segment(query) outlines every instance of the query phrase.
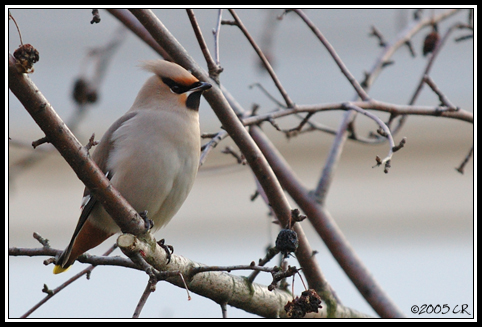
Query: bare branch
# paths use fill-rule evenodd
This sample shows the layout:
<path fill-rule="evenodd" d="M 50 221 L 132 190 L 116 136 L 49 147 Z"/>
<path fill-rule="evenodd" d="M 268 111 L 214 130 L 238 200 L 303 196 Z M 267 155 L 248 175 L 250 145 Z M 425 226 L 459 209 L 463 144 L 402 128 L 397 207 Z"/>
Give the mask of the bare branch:
<path fill-rule="evenodd" d="M 243 277 L 229 274 L 225 271 L 241 269 L 256 270 L 274 272 L 273 268 L 260 267 L 252 264 L 248 265 L 217 267 L 207 267 L 202 264 L 194 262 L 184 257 L 172 254 L 170 263 L 166 265 L 166 253 L 157 243 L 150 243 L 155 240 L 140 239 L 128 234 L 124 234 L 119 237 L 117 242 L 122 251 L 129 256 L 135 253 L 140 254 L 146 262 L 150 264 L 156 270 L 167 276 L 165 280 L 170 283 L 183 288 L 186 283 L 190 291 L 211 299 L 218 303 L 224 303 L 264 317 L 287 317 L 283 306 L 292 300 L 292 295 L 285 291 L 276 288 L 270 291 L 267 286 L 249 282 Z M 333 317 L 345 317 L 348 313 L 355 317 L 369 317 L 364 314 L 339 305 Z M 326 317 L 328 311 L 324 308 L 318 312 L 317 317 Z M 282 272 L 272 277 L 281 278 L 289 273 Z"/>
<path fill-rule="evenodd" d="M 202 166 L 205 162 L 209 153 L 223 140 L 228 136 L 228 134 L 225 130 L 221 130 L 221 131 L 215 134 L 208 143 L 204 144 L 202 148 L 202 152 L 200 158 L 199 166 Z"/>
<path fill-rule="evenodd" d="M 250 43 L 253 48 L 256 52 L 266 68 L 272 79 L 285 101 L 287 107 L 290 108 L 294 106 L 294 102 L 292 101 L 287 93 L 281 84 L 276 74 L 272 68 L 271 65 L 261 49 L 259 47 L 251 36 L 242 22 L 239 17 L 233 9 L 229 9 L 229 10 L 235 21 L 235 24 L 239 27 Z"/>
<path fill-rule="evenodd" d="M 295 108 L 279 109 L 263 114 L 247 117 L 243 117 L 242 121 L 244 125 L 248 126 L 272 119 L 275 119 L 295 114 L 304 113 L 328 111 L 339 110 L 348 110 L 345 104 L 349 103 L 365 110 L 371 110 L 388 113 L 395 116 L 408 115 L 432 116 L 443 117 L 460 120 L 473 123 L 474 118 L 473 113 L 460 109 L 455 110 L 451 107 L 443 106 L 401 105 L 371 99 L 368 101 L 361 101 L 345 102 L 304 105 L 297 105 Z"/>
<path fill-rule="evenodd" d="M 439 22 L 455 14 L 459 9 L 450 9 L 442 12 L 434 17 L 426 18 L 421 20 L 417 19 L 406 26 L 403 30 L 399 32 L 396 38 L 392 42 L 388 42 L 388 45 L 383 49 L 370 70 L 366 82 L 365 89 L 368 89 L 373 83 L 382 70 L 384 63 L 389 62 L 395 51 L 405 44 L 406 41 L 409 40 L 424 27 L 428 26 L 434 22 Z"/>
<path fill-rule="evenodd" d="M 465 166 L 472 156 L 473 154 L 474 147 L 472 144 L 472 146 L 468 153 L 462 162 L 459 167 L 456 168 L 457 171 L 462 174 L 464 173 L 464 170 Z"/>
<path fill-rule="evenodd" d="M 189 18 L 195 34 L 207 64 L 209 73 L 209 77 L 213 79 L 219 86 L 219 75 L 223 70 L 214 60 L 211 55 L 208 48 L 194 14 L 194 11 L 191 9 L 186 9 Z"/>
<path fill-rule="evenodd" d="M 217 22 L 216 27 L 212 32 L 214 36 L 214 50 L 215 62 L 217 66 L 220 66 L 220 60 L 219 41 L 220 32 L 222 17 L 222 13 L 223 9 L 218 9 L 218 18 Z"/>
<path fill-rule="evenodd" d="M 34 149 L 41 145 L 45 143 L 50 143 L 48 137 L 43 137 L 39 139 L 32 142 L 32 144 L 31 144 Z"/>
<path fill-rule="evenodd" d="M 387 45 L 387 43 L 384 38 L 380 31 L 374 26 L 371 27 L 371 31 L 369 35 L 377 38 L 379 42 L 379 46 L 382 47 L 386 47 Z"/>
<path fill-rule="evenodd" d="M 149 296 L 153 291 L 154 293 L 155 287 L 153 290 L 153 286 L 151 282 L 151 279 L 148 280 L 150 281 L 148 281 L 145 289 L 139 301 L 133 314 L 132 318 L 139 318 L 141 312 Z"/>
<path fill-rule="evenodd" d="M 276 247 L 272 247 L 268 249 L 266 255 L 263 259 L 259 259 L 258 266 L 263 266 L 269 262 L 272 259 L 279 253 L 279 251 Z M 249 275 L 248 280 L 248 281 L 252 283 L 258 274 L 259 274 L 260 270 L 255 270 Z"/>
<path fill-rule="evenodd" d="M 229 274 L 223 271 L 211 271 L 200 273 L 195 269 L 203 269 L 201 264 L 193 262 L 184 257 L 178 256 L 173 254 L 170 263 L 166 266 L 166 256 L 165 251 L 156 244 L 150 245 L 131 235 L 127 234 L 122 234 L 118 239 L 119 246 L 123 252 L 129 256 L 136 252 L 141 253 L 145 260 L 157 270 L 164 272 L 179 272 L 184 276 L 190 291 L 211 299 L 218 303 L 227 303 L 231 305 L 264 317 L 275 317 L 284 316 L 283 309 L 280 303 L 286 303 L 292 298 L 289 293 L 279 290 L 269 291 L 266 286 L 247 283 L 244 278 Z M 178 275 L 166 278 L 166 281 L 183 288 L 184 284 Z"/>
<path fill-rule="evenodd" d="M 88 276 L 95 267 L 95 265 L 91 265 L 75 275 L 62 284 L 56 288 L 52 290 L 48 289 L 46 285 L 44 285 L 44 289 L 47 296 L 35 305 L 19 318 L 26 318 L 37 309 L 61 291 L 66 287 L 84 275 Z M 35 255 L 52 255 L 52 250 L 53 252 L 62 253 L 58 250 L 53 250 L 47 245 L 46 240 L 36 233 L 34 233 L 34 237 L 38 240 L 44 245 L 44 249 L 20 249 L 16 248 L 10 249 L 9 247 L 9 255 L 29 255 L 28 253 L 32 254 L 34 250 L 38 250 Z M 115 244 L 102 255 L 106 257 L 112 253 L 116 247 Z M 14 251 L 17 254 L 13 254 Z"/>
<path fill-rule="evenodd" d="M 107 9 L 109 13 L 115 17 L 122 23 L 142 40 L 147 44 L 163 58 L 168 61 L 172 61 L 172 59 L 168 53 L 159 45 L 145 28 L 140 23 L 133 15 L 133 14 L 126 9 Z"/>
<path fill-rule="evenodd" d="M 450 101 L 442 92 L 437 86 L 433 80 L 427 75 L 425 75 L 423 79 L 423 80 L 437 95 L 438 96 L 441 103 L 448 108 L 448 110 L 454 111 L 458 111 L 460 108 L 454 106 Z"/>
<path fill-rule="evenodd" d="M 238 164 L 246 165 L 246 160 L 243 155 L 238 154 L 231 146 L 226 146 L 224 150 L 221 151 L 222 153 L 231 155 L 236 159 Z"/>
<path fill-rule="evenodd" d="M 416 19 L 415 21 L 405 27 L 397 36 L 394 41 L 383 48 L 370 71 L 365 74 L 365 78 L 363 82 L 363 87 L 366 91 L 369 89 L 385 65 L 390 59 L 397 49 L 404 45 L 408 41 L 425 26 L 442 20 L 456 13 L 458 10 L 447 10 L 434 17 L 421 20 Z M 347 111 L 343 117 L 335 137 L 335 139 L 331 148 L 316 189 L 314 193 L 315 197 L 319 203 L 323 204 L 330 187 L 336 170 L 336 166 L 342 153 L 343 147 L 348 137 L 348 130 L 355 118 L 355 112 L 351 111 Z M 391 114 L 391 121 L 397 115 L 403 115 L 401 108 L 393 108 L 388 110 Z M 406 116 L 402 116 L 396 128 L 392 129 L 392 133 L 395 133 L 403 126 Z M 356 103 L 355 105 L 364 109 L 373 109 L 377 106 L 364 107 L 364 103 Z M 464 115 L 457 116 L 457 120 L 463 117 L 473 121 L 473 115 Z M 371 104 L 378 104 L 381 102 L 370 100 Z M 410 114 L 418 114 L 410 108 L 406 113 L 410 110 Z M 354 99 L 356 100 L 359 95 L 358 91 Z M 394 113 L 395 109 L 398 112 Z"/>
<path fill-rule="evenodd" d="M 12 21 L 13 21 L 15 25 L 19 36 L 20 44 L 21 45 L 23 45 L 22 35 L 21 34 L 20 29 L 15 19 L 11 13 L 9 9 L 9 20 L 12 19 Z"/>
<path fill-rule="evenodd" d="M 436 46 L 433 50 L 431 55 L 428 60 L 427 65 L 418 84 L 416 89 L 409 102 L 409 105 L 413 105 L 416 101 L 425 83 L 424 80 L 425 76 L 428 76 L 435 60 L 437 57 L 440 51 L 448 39 L 451 34 L 455 29 L 459 28 L 461 24 L 455 24 L 450 27 L 445 33 Z M 433 18 L 433 22 L 437 22 L 437 18 Z M 431 19 L 427 24 L 433 24 Z"/>
<path fill-rule="evenodd" d="M 359 97 L 363 100 L 368 100 L 369 96 L 354 77 L 349 71 L 338 55 L 335 50 L 318 28 L 317 28 L 303 11 L 298 9 L 292 10 L 301 17 L 301 18 L 314 33 L 319 40 L 321 41 L 345 76 L 352 85 L 356 91 Z"/>
<path fill-rule="evenodd" d="M 380 127 L 383 131 L 383 136 L 387 137 L 390 145 L 390 148 L 387 156 L 383 159 L 381 161 L 378 165 L 387 163 L 391 160 L 393 153 L 393 149 L 395 146 L 395 144 L 392 136 L 390 130 L 383 121 L 375 115 L 371 113 L 349 103 L 346 103 L 345 105 L 347 109 L 355 110 L 356 111 L 374 120 Z M 386 168 L 385 173 L 389 172 L 388 171 L 386 166 Z M 397 150 L 399 149 L 398 147 Z"/>

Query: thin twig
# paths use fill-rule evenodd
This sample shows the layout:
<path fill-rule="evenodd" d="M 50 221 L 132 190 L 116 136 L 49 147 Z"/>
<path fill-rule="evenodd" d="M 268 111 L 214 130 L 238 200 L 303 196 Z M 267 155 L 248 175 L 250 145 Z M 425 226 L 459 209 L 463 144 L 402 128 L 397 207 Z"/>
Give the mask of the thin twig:
<path fill-rule="evenodd" d="M 196 18 L 192 9 L 186 9 L 189 18 L 196 37 L 200 46 L 202 52 L 206 61 L 208 67 L 209 75 L 219 85 L 219 74 L 224 70 L 220 66 L 216 64 L 216 63 L 212 57 L 205 41 L 200 28 L 197 22 Z"/>
<path fill-rule="evenodd" d="M 457 171 L 462 174 L 464 173 L 464 169 L 468 161 L 469 161 L 473 154 L 474 147 L 473 144 L 468 153 L 462 162 L 459 167 L 456 168 Z"/>
<path fill-rule="evenodd" d="M 219 305 L 221 306 L 222 318 L 226 319 L 228 317 L 227 314 L 227 303 L 225 302 L 223 302 Z"/>
<path fill-rule="evenodd" d="M 271 272 L 279 270 L 278 269 L 278 268 L 258 266 L 251 264 L 249 265 L 244 265 L 222 266 L 202 266 L 194 267 L 191 271 L 191 275 L 193 276 L 199 273 L 213 271 L 224 271 L 229 273 L 230 272 L 234 270 L 249 270 L 265 272 Z"/>
<path fill-rule="evenodd" d="M 39 139 L 32 142 L 31 146 L 35 149 L 40 145 L 44 144 L 45 143 L 49 143 L 49 138 L 47 137 L 43 137 Z"/>
<path fill-rule="evenodd" d="M 436 58 L 437 58 L 440 51 L 448 39 L 450 35 L 455 29 L 459 28 L 460 24 L 456 24 L 451 26 L 445 33 L 436 46 L 428 60 L 427 64 L 424 70 L 421 78 L 414 92 L 414 93 L 410 99 L 408 105 L 412 105 L 416 102 L 425 82 L 424 80 L 425 76 L 428 76 L 434 63 Z M 429 22 L 427 25 L 431 23 Z"/>
<path fill-rule="evenodd" d="M 276 247 L 272 247 L 268 249 L 268 250 L 265 257 L 263 259 L 259 259 L 258 266 L 263 266 L 267 263 L 279 253 L 279 251 Z M 248 276 L 247 280 L 252 283 L 261 270 L 255 270 Z"/>
<path fill-rule="evenodd" d="M 172 61 L 171 57 L 154 39 L 150 34 L 139 21 L 135 18 L 133 14 L 126 9 L 107 9 L 107 11 L 115 17 L 130 30 L 135 34 L 155 51 L 163 58 L 168 61 Z"/>
<path fill-rule="evenodd" d="M 222 15 L 223 9 L 218 9 L 218 17 L 216 25 L 216 28 L 212 31 L 214 38 L 214 50 L 215 62 L 217 66 L 220 66 L 220 59 L 219 42 L 221 23 L 222 19 Z"/>
<path fill-rule="evenodd" d="M 368 111 L 361 109 L 361 108 L 349 103 L 346 103 L 345 105 L 347 109 L 355 110 L 356 111 L 370 118 L 376 122 L 382 129 L 384 133 L 384 134 L 388 139 L 390 147 L 388 154 L 383 160 L 382 158 L 381 164 L 383 164 L 390 160 L 391 160 L 393 153 L 393 149 L 395 145 L 390 129 L 388 127 L 380 118 L 373 114 Z"/>
<path fill-rule="evenodd" d="M 310 112 L 304 117 L 298 126 L 289 130 L 288 131 L 287 136 L 291 136 L 294 134 L 298 134 L 296 133 L 300 132 L 303 127 L 315 113 L 314 112 Z"/>
<path fill-rule="evenodd" d="M 436 93 L 439 98 L 440 102 L 448 108 L 448 110 L 457 111 L 459 110 L 459 108 L 453 105 L 447 97 L 442 92 L 431 78 L 429 75 L 425 75 L 423 79 L 424 82 Z"/>
<path fill-rule="evenodd" d="M 275 121 L 272 117 L 268 117 L 267 120 L 277 131 L 283 132 L 286 136 L 288 138 L 295 136 L 300 132 L 303 127 L 315 113 L 316 112 L 309 112 L 301 121 L 298 125 L 298 126 L 293 128 L 287 129 L 282 129 Z"/>
<path fill-rule="evenodd" d="M 248 40 L 255 51 L 263 63 L 280 93 L 284 99 L 287 107 L 290 108 L 295 106 L 294 102 L 290 98 L 277 76 L 268 60 L 261 49 L 256 43 L 242 22 L 239 17 L 233 9 L 229 9 L 230 12 L 234 19 L 236 24 L 240 29 Z"/>
<path fill-rule="evenodd" d="M 238 153 L 230 146 L 226 146 L 224 150 L 221 151 L 221 153 L 233 155 L 232 156 L 237 160 L 238 164 L 246 165 L 246 160 L 243 155 Z"/>
<path fill-rule="evenodd" d="M 49 240 L 44 238 L 37 233 L 35 231 L 33 234 L 33 238 L 37 240 L 39 243 L 43 245 L 43 247 L 50 248 Z"/>
<path fill-rule="evenodd" d="M 389 113 L 395 116 L 406 115 L 412 115 L 444 117 L 463 121 L 473 123 L 474 119 L 473 113 L 467 111 L 463 109 L 453 110 L 453 108 L 442 105 L 427 106 L 421 105 L 401 105 L 372 99 L 368 101 L 353 101 L 349 103 L 365 110 L 370 110 Z M 297 105 L 296 108 L 277 109 L 269 112 L 253 116 L 243 117 L 242 121 L 245 126 L 254 125 L 264 121 L 269 121 L 269 119 L 275 119 L 295 114 L 314 112 L 341 110 L 347 110 L 345 105 L 347 102 L 338 102 L 334 103 L 325 103 L 306 105 Z"/>
<path fill-rule="evenodd" d="M 215 134 L 209 142 L 204 145 L 203 146 L 200 158 L 199 167 L 201 167 L 205 162 L 209 153 L 223 140 L 227 137 L 229 136 L 226 130 L 221 130 L 221 131 Z"/>
<path fill-rule="evenodd" d="M 182 282 L 187 293 L 187 298 L 189 302 L 191 300 L 191 296 L 190 295 L 188 286 L 184 278 L 183 274 L 182 274 L 179 270 L 178 275 Z"/>
<path fill-rule="evenodd" d="M 384 38 L 380 31 L 374 26 L 371 26 L 371 31 L 369 34 L 369 36 L 373 36 L 377 38 L 379 42 L 379 46 L 382 47 L 386 47 L 387 45 L 387 43 Z"/>
<path fill-rule="evenodd" d="M 133 314 L 132 318 L 139 318 L 141 312 L 148 298 L 153 291 L 154 291 L 152 287 L 151 280 L 150 278 L 149 281 L 148 281 L 145 289 L 137 305 Z"/>
<path fill-rule="evenodd" d="M 428 61 L 421 78 L 413 94 L 408 103 L 410 105 L 414 105 L 416 102 L 425 84 L 425 76 L 429 75 L 432 67 L 442 48 L 448 39 L 450 34 L 461 25 L 457 23 L 449 28 L 444 35 L 437 44 L 429 57 Z M 452 10 L 448 10 L 441 14 L 436 17 L 429 19 L 428 18 L 421 22 L 422 26 L 425 26 L 433 24 L 446 17 L 456 12 L 453 8 Z M 398 121 L 396 126 L 392 128 L 392 132 L 395 134 L 402 128 L 408 119 L 408 115 L 403 114 Z"/>
<path fill-rule="evenodd" d="M 31 314 L 37 309 L 61 291 L 66 287 L 86 274 L 88 276 L 96 266 L 91 265 L 75 275 L 62 284 L 56 288 L 47 292 L 47 296 L 45 297 L 20 317 L 21 318 L 27 318 Z M 116 248 L 115 244 L 106 251 L 102 256 L 108 257 Z"/>
<path fill-rule="evenodd" d="M 10 11 L 9 9 L 9 19 L 13 19 L 12 20 L 14 23 L 17 29 L 19 37 L 20 42 L 20 46 L 24 45 L 23 44 L 22 36 L 20 30 L 20 29 L 16 21 Z"/>
<path fill-rule="evenodd" d="M 287 108 L 286 105 L 283 104 L 279 101 L 272 95 L 271 95 L 261 83 L 254 83 L 250 85 L 249 84 L 249 88 L 257 87 L 272 101 L 277 105 L 282 108 Z"/>
<path fill-rule="evenodd" d="M 363 100 L 369 100 L 369 96 L 350 72 L 341 59 L 333 47 L 316 26 L 303 11 L 298 9 L 292 10 L 301 18 L 314 33 L 319 40 L 321 41 L 345 76 L 352 85 L 359 96 Z"/>

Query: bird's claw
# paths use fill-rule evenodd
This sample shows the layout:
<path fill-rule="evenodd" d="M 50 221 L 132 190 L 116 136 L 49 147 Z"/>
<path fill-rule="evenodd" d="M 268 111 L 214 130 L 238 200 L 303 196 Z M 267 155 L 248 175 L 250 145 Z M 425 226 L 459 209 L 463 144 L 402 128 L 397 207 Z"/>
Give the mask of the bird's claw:
<path fill-rule="evenodd" d="M 154 226 L 154 222 L 150 219 L 149 219 L 147 215 L 149 211 L 145 210 L 139 213 L 139 214 L 141 218 L 142 218 L 145 224 L 145 228 L 148 230 L 152 229 Z"/>
<path fill-rule="evenodd" d="M 163 239 L 162 239 L 156 243 L 165 250 L 167 258 L 167 264 L 169 264 L 171 259 L 171 255 L 174 251 L 174 250 L 173 246 L 165 244 L 165 240 Z"/>

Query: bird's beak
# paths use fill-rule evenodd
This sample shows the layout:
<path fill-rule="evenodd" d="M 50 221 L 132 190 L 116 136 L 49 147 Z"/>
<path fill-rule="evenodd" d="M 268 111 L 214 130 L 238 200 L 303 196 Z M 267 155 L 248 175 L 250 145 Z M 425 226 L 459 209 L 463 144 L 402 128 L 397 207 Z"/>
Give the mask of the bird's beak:
<path fill-rule="evenodd" d="M 206 82 L 202 82 L 200 81 L 198 86 L 195 87 L 190 90 L 190 92 L 197 92 L 201 91 L 201 92 L 211 88 L 212 86 L 211 84 Z"/>

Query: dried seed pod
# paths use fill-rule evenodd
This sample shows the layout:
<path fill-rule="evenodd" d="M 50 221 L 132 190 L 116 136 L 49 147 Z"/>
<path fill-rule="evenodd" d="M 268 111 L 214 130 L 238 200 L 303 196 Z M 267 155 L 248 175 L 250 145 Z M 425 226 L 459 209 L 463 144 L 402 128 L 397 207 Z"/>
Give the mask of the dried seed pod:
<path fill-rule="evenodd" d="M 23 44 L 16 50 L 13 55 L 17 60 L 16 66 L 20 73 L 33 73 L 34 71 L 33 65 L 39 61 L 39 52 L 30 44 Z"/>
<path fill-rule="evenodd" d="M 298 247 L 298 240 L 297 233 L 294 231 L 290 229 L 282 229 L 278 235 L 276 241 L 275 245 L 278 250 L 286 257 L 291 253 L 296 251 Z"/>
<path fill-rule="evenodd" d="M 93 15 L 92 19 L 90 23 L 92 24 L 96 23 L 96 24 L 100 23 L 101 19 L 100 17 L 99 10 L 97 9 L 93 9 L 92 11 L 92 15 Z"/>
<path fill-rule="evenodd" d="M 314 290 L 310 289 L 303 292 L 300 297 L 296 297 L 294 300 L 289 302 L 285 305 L 284 310 L 286 311 L 289 318 L 303 318 L 307 313 L 314 312 L 318 312 L 318 308 L 322 308 L 321 303 L 321 299 L 317 293 Z"/>
<path fill-rule="evenodd" d="M 433 51 L 438 44 L 439 40 L 440 40 L 440 36 L 436 29 L 435 28 L 432 32 L 427 35 L 424 41 L 423 51 L 423 55 L 425 56 L 429 53 L 433 52 Z"/>
<path fill-rule="evenodd" d="M 75 102 L 79 104 L 92 103 L 96 102 L 98 97 L 96 91 L 91 87 L 89 82 L 82 78 L 78 78 L 74 83 L 73 93 L 72 95 Z"/>

